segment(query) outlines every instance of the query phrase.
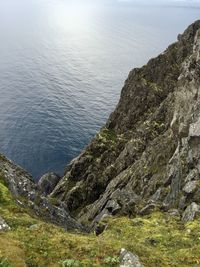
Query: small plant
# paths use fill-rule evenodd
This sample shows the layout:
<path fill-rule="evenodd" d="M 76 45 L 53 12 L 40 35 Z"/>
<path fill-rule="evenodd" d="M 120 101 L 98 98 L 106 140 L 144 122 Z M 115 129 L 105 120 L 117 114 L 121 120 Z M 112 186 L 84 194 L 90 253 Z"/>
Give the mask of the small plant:
<path fill-rule="evenodd" d="M 12 267 L 11 263 L 4 257 L 0 257 L 0 267 Z"/>
<path fill-rule="evenodd" d="M 79 260 L 71 259 L 67 259 L 63 261 L 62 260 L 61 265 L 63 267 L 82 267 L 83 266 L 81 262 Z"/>
<path fill-rule="evenodd" d="M 104 259 L 104 263 L 109 266 L 114 266 L 118 264 L 119 262 L 119 257 L 115 256 L 111 257 L 113 256 L 110 256 Z"/>

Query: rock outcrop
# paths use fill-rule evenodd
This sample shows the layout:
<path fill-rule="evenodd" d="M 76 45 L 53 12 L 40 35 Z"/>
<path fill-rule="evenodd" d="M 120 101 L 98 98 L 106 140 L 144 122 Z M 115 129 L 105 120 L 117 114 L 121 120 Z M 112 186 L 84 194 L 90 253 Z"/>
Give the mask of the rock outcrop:
<path fill-rule="evenodd" d="M 170 46 L 158 57 L 150 60 L 146 65 L 139 69 L 132 69 L 123 87 L 120 100 L 115 110 L 111 115 L 106 124 L 81 154 L 78 158 L 74 159 L 67 168 L 64 176 L 52 192 L 51 196 L 65 203 L 70 212 L 81 221 L 86 223 L 99 221 L 106 214 L 111 215 L 120 214 L 129 215 L 149 213 L 153 210 L 160 209 L 165 211 L 176 210 L 185 218 L 184 212 L 192 205 L 200 203 L 200 181 L 199 177 L 200 167 L 200 98 L 199 94 L 200 84 L 200 21 L 195 21 L 183 34 L 178 36 L 178 41 Z"/>
<path fill-rule="evenodd" d="M 142 263 L 140 261 L 138 256 L 124 249 L 121 249 L 120 258 L 120 267 L 144 267 Z"/>
<path fill-rule="evenodd" d="M 28 207 L 35 212 L 36 215 L 45 220 L 54 223 L 63 227 L 68 230 L 77 230 L 84 231 L 85 229 L 83 226 L 70 216 L 68 211 L 65 205 L 59 201 L 53 200 L 45 195 L 41 193 L 40 189 L 29 174 L 20 167 L 14 164 L 5 157 L 0 154 L 0 179 L 5 183 L 12 193 L 15 198 L 17 203 L 22 206 Z"/>
<path fill-rule="evenodd" d="M 0 217 L 0 232 L 10 230 L 10 227 L 9 226 L 1 216 Z"/>
<path fill-rule="evenodd" d="M 53 190 L 56 186 L 60 180 L 61 178 L 60 176 L 54 173 L 46 173 L 48 174 L 44 174 L 39 180 L 38 183 L 38 187 L 41 193 L 43 193 L 45 195 L 49 195 Z"/>

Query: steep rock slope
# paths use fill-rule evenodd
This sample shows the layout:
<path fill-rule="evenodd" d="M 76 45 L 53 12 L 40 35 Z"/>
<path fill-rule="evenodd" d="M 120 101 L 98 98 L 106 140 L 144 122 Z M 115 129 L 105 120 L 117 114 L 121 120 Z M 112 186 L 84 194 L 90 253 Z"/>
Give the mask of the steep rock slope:
<path fill-rule="evenodd" d="M 40 191 L 40 187 L 36 184 L 31 176 L 25 171 L 20 167 L 14 164 L 5 157 L 0 154 L 0 182 L 6 185 L 9 189 L 15 199 L 16 203 L 22 207 L 29 208 L 29 213 L 34 213 L 41 218 L 46 221 L 51 222 L 58 225 L 63 227 L 67 230 L 86 230 L 79 223 L 70 216 L 64 204 L 58 201 L 53 200 L 49 197 L 47 197 Z M 0 205 L 1 203 L 1 193 L 0 195 Z"/>
<path fill-rule="evenodd" d="M 200 164 L 199 154 L 200 144 L 200 98 L 199 94 L 200 84 L 200 21 L 195 21 L 183 34 L 178 36 L 178 42 L 173 44 L 163 53 L 156 58 L 150 60 L 148 64 L 139 69 L 133 69 L 130 73 L 122 91 L 120 100 L 115 110 L 111 115 L 106 124 L 81 154 L 78 158 L 74 159 L 67 168 L 65 174 L 53 191 L 51 196 L 65 203 L 70 212 L 76 216 L 79 220 L 86 223 L 99 221 L 105 214 L 146 214 L 155 208 L 172 212 L 177 209 L 185 222 L 193 218 L 200 212 L 200 182 L 199 178 Z"/>

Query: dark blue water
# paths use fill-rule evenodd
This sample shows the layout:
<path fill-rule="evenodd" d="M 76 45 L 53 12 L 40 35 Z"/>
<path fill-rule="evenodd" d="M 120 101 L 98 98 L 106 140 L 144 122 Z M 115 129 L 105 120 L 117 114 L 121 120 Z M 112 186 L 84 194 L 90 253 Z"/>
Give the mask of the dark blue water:
<path fill-rule="evenodd" d="M 183 31 L 187 25 L 199 18 L 200 8 L 162 7 L 137 6 L 133 4 L 114 1 L 98 1 L 42 0 L 0 0 L 0 151 L 11 159 L 25 168 L 36 178 L 48 171 L 54 171 L 62 173 L 67 163 L 81 151 L 104 123 L 118 101 L 121 88 L 130 69 L 143 65 L 150 58 L 164 50 L 171 42 L 175 41 L 178 33 Z"/>

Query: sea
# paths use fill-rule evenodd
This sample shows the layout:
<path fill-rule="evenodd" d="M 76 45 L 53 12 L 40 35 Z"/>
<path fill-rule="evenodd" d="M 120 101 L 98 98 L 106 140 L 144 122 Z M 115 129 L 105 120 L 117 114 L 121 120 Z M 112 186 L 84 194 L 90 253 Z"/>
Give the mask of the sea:
<path fill-rule="evenodd" d="M 130 70 L 147 63 L 149 59 L 156 56 L 177 40 L 177 35 L 183 32 L 186 27 L 200 17 L 200 8 L 196 6 L 187 6 L 179 4 L 162 4 L 162 0 L 156 4 L 128 1 L 102 0 L 0 0 L 0 152 L 30 172 L 36 181 L 45 173 L 52 171 L 62 175 L 67 164 L 81 152 L 104 124 L 118 102 L 121 90 Z"/>

